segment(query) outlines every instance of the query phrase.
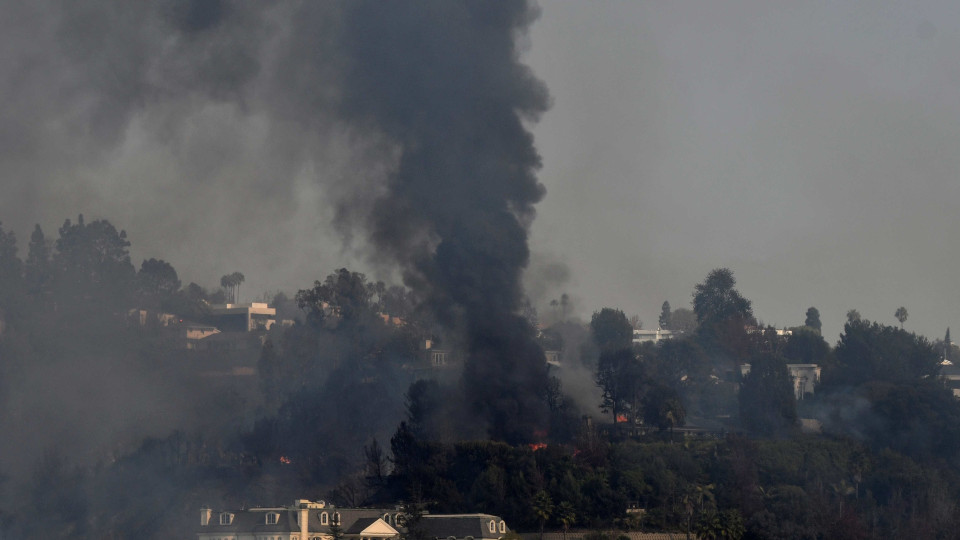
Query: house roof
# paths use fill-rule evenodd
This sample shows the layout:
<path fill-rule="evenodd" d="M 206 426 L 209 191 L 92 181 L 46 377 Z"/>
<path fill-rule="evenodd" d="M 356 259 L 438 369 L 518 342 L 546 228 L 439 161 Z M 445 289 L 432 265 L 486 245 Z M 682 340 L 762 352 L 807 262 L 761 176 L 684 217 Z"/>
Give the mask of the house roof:
<path fill-rule="evenodd" d="M 500 538 L 505 534 L 499 532 L 501 517 L 487 514 L 471 514 L 431 515 L 423 515 L 421 523 L 426 537 L 444 539 L 452 536 L 458 538 L 472 537 L 476 539 L 485 538 Z M 489 525 L 490 521 L 494 521 L 494 532 L 490 531 Z M 504 529 L 509 533 L 509 528 Z"/>
<path fill-rule="evenodd" d="M 351 527 L 345 531 L 345 535 L 353 535 L 367 537 L 386 537 L 395 536 L 400 533 L 381 518 L 363 518 L 357 519 Z"/>
<path fill-rule="evenodd" d="M 393 525 L 401 512 L 395 509 L 377 508 L 365 509 L 327 507 L 306 509 L 309 532 L 329 534 L 335 515 L 339 513 L 339 526 L 345 535 L 356 536 L 385 537 L 396 535 L 401 527 Z M 212 512 L 208 525 L 200 528 L 200 533 L 294 533 L 300 531 L 300 508 L 280 508 L 256 508 L 245 510 Z M 422 516 L 421 523 L 426 537 L 446 539 L 452 536 L 461 539 L 472 537 L 476 540 L 502 537 L 500 530 L 502 518 L 487 514 L 426 515 Z M 233 514 L 233 519 L 229 525 L 220 525 L 220 514 Z M 266 516 L 270 511 L 278 514 L 277 523 L 267 525 Z M 494 521 L 494 532 L 490 531 L 490 521 Z M 323 525 L 322 514 L 327 514 L 327 520 Z M 504 524 L 504 530 L 509 530 Z"/>
<path fill-rule="evenodd" d="M 228 533 L 237 531 L 273 533 L 298 532 L 300 528 L 295 513 L 283 508 L 260 508 L 243 511 L 229 512 L 214 512 L 211 517 L 209 526 L 203 527 L 203 532 Z M 220 514 L 233 514 L 233 519 L 229 525 L 220 525 Z M 266 524 L 266 515 L 272 512 L 279 514 L 276 524 Z"/>

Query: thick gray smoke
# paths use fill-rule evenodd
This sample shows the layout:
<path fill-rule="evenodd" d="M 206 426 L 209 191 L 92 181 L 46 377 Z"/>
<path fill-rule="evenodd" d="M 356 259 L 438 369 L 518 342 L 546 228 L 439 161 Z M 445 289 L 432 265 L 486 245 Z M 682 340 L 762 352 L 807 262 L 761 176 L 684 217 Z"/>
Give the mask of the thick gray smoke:
<path fill-rule="evenodd" d="M 525 2 L 332 2 L 246 3 L 215 1 L 101 2 L 25 2 L 5 5 L 2 29 L 0 128 L 0 219 L 23 239 L 37 221 L 49 232 L 67 216 L 106 217 L 129 232 L 137 257 L 159 256 L 175 264 L 185 280 L 209 280 L 229 271 L 243 270 L 255 295 L 265 288 L 269 268 L 271 287 L 304 286 L 303 267 L 316 279 L 347 258 L 317 253 L 331 222 L 352 247 L 379 268 L 398 272 L 457 337 L 468 354 L 465 395 L 480 397 L 472 405 L 495 437 L 521 441 L 544 426 L 545 367 L 528 325 L 516 313 L 522 293 L 521 276 L 529 258 L 526 231 L 544 191 L 534 175 L 540 161 L 525 123 L 534 121 L 549 105 L 546 89 L 519 60 L 521 40 L 537 12 Z"/>

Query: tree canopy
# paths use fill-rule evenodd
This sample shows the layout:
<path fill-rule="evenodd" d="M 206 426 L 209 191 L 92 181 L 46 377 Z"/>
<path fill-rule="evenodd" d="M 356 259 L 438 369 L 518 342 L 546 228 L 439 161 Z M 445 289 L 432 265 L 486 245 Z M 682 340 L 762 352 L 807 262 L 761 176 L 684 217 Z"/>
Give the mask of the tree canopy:
<path fill-rule="evenodd" d="M 804 324 L 806 326 L 814 329 L 819 332 L 821 330 L 822 324 L 820 320 L 820 314 L 816 307 L 809 307 L 806 312 L 806 316 Z"/>
<path fill-rule="evenodd" d="M 608 351 L 614 351 L 631 348 L 633 335 L 633 328 L 623 311 L 611 308 L 604 308 L 593 314 L 590 325 L 594 341 L 601 352 Z"/>
<path fill-rule="evenodd" d="M 726 268 L 720 268 L 711 271 L 703 282 L 696 285 L 693 295 L 694 310 L 700 324 L 720 322 L 735 318 L 744 321 L 752 319 L 752 311 L 751 302 L 742 296 L 734 287 L 736 283 L 731 270 Z"/>
<path fill-rule="evenodd" d="M 763 354 L 751 359 L 749 372 L 744 379 L 739 395 L 741 421 L 745 427 L 758 433 L 772 435 L 793 429 L 798 422 L 793 384 L 783 358 L 770 354 Z"/>
<path fill-rule="evenodd" d="M 940 356 L 927 339 L 894 327 L 882 325 L 865 320 L 859 320 L 846 324 L 835 350 L 836 368 L 826 377 L 826 381 L 841 384 L 859 384 L 872 380 L 899 383 L 911 381 L 927 377 L 935 377 L 940 371 Z"/>

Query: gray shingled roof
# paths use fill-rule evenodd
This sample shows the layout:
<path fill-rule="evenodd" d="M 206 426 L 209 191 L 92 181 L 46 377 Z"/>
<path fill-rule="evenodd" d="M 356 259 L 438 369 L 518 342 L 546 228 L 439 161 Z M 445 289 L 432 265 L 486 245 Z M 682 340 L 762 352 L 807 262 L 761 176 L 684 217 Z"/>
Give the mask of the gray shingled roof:
<path fill-rule="evenodd" d="M 257 509 L 233 511 L 234 519 L 230 525 L 220 525 L 220 511 L 214 511 L 211 516 L 209 525 L 201 527 L 198 532 L 209 533 L 228 533 L 246 532 L 259 533 L 283 533 L 300 532 L 300 526 L 298 522 L 299 509 L 283 508 L 257 508 Z M 499 528 L 502 521 L 501 517 L 485 514 L 434 515 L 423 515 L 422 524 L 426 537 L 444 540 L 451 536 L 461 539 L 471 537 L 477 540 L 503 537 L 504 533 L 500 533 Z M 390 514 L 389 524 L 395 528 L 402 529 L 395 525 L 394 516 L 399 513 L 396 509 L 373 509 L 329 508 L 312 508 L 307 510 L 309 532 L 329 534 L 334 514 L 340 513 L 340 526 L 344 534 L 357 535 L 385 514 Z M 279 514 L 277 524 L 266 524 L 266 514 L 273 511 Z M 327 513 L 328 519 L 326 526 L 321 524 L 321 513 Z M 495 522 L 495 532 L 490 533 L 489 524 L 491 520 Z"/>
<path fill-rule="evenodd" d="M 506 534 L 498 532 L 502 519 L 496 516 L 485 514 L 469 514 L 467 515 L 424 515 L 421 522 L 427 537 L 444 539 L 451 536 L 459 538 L 472 537 L 477 539 L 484 538 L 498 538 Z M 492 519 L 495 523 L 495 532 L 490 532 L 489 523 Z M 509 527 L 505 530 L 509 533 Z"/>
<path fill-rule="evenodd" d="M 298 532 L 300 528 L 295 513 L 282 508 L 265 510 L 226 512 L 234 514 L 233 522 L 229 525 L 220 525 L 220 512 L 214 512 L 211 517 L 209 525 L 201 528 L 202 532 L 216 532 L 229 533 L 237 531 L 273 533 Z M 266 515 L 271 512 L 279 513 L 277 524 L 266 524 Z"/>
<path fill-rule="evenodd" d="M 353 525 L 344 531 L 344 534 L 357 535 L 361 533 L 365 529 L 371 525 L 379 519 L 379 517 L 374 517 L 370 518 L 360 518 L 354 521 Z"/>

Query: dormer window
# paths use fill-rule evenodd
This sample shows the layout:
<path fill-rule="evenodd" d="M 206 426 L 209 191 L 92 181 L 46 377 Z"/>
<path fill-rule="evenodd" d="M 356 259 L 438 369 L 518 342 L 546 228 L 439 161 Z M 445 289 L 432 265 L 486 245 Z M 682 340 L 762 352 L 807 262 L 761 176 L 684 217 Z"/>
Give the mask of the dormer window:
<path fill-rule="evenodd" d="M 499 523 L 499 531 L 501 534 L 505 534 L 506 532 L 506 527 L 505 522 L 501 520 Z"/>
<path fill-rule="evenodd" d="M 342 523 L 340 523 L 341 517 L 339 512 L 334 512 L 333 516 L 333 524 L 338 526 Z"/>
<path fill-rule="evenodd" d="M 489 532 L 492 533 L 496 533 L 496 521 L 494 520 L 490 520 L 488 524 Z"/>
<path fill-rule="evenodd" d="M 221 513 L 219 517 L 219 521 L 220 525 L 229 525 L 232 523 L 234 515 L 230 513 Z"/>
<path fill-rule="evenodd" d="M 277 524 L 279 519 L 279 514 L 275 512 L 268 512 L 265 519 L 265 523 L 269 525 L 273 524 Z"/>
<path fill-rule="evenodd" d="M 388 514 L 383 514 L 382 518 L 385 523 L 390 524 L 390 515 Z"/>
<path fill-rule="evenodd" d="M 321 513 L 320 514 L 320 523 L 325 526 L 329 524 L 329 517 L 327 512 L 323 512 Z"/>

